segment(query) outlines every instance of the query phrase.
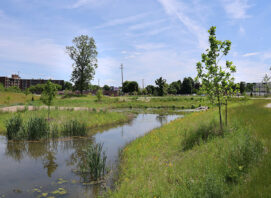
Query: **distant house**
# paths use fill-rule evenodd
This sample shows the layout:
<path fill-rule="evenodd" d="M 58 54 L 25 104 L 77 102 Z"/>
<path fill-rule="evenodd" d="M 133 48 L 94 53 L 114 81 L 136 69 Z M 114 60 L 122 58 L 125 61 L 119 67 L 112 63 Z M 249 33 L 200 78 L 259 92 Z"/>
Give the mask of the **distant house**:
<path fill-rule="evenodd" d="M 0 77 L 0 83 L 2 83 L 5 88 L 8 88 L 14 86 L 20 88 L 22 90 L 24 90 L 32 86 L 34 86 L 38 84 L 46 84 L 49 79 L 21 79 L 19 75 L 15 74 L 13 74 L 12 73 L 11 78 L 7 77 Z M 59 84 L 62 88 L 64 85 L 64 80 L 52 80 L 50 79 L 50 81 L 56 84 Z"/>
<path fill-rule="evenodd" d="M 253 91 L 252 93 L 253 95 L 264 96 L 270 93 L 267 92 L 271 91 L 271 90 L 269 90 L 266 88 L 269 87 L 269 89 L 271 89 L 271 83 L 265 84 L 267 83 L 253 83 Z"/>

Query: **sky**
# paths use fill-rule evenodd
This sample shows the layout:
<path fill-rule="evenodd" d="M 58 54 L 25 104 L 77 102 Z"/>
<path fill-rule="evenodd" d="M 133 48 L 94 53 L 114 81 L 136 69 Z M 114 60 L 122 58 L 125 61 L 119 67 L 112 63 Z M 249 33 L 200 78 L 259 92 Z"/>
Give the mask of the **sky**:
<path fill-rule="evenodd" d="M 72 45 L 73 38 L 84 34 L 93 37 L 96 42 L 98 53 L 98 67 L 92 84 L 106 85 L 121 86 L 121 77 L 120 64 L 124 64 L 124 80 L 136 80 L 142 87 L 142 78 L 145 85 L 154 84 L 154 80 L 162 76 L 169 83 L 189 76 L 196 77 L 196 63 L 201 60 L 201 55 L 208 47 L 208 29 L 212 26 L 217 26 L 217 39 L 222 40 L 232 40 L 232 45 L 230 53 L 224 60 L 231 60 L 238 67 L 235 75 L 236 82 L 244 81 L 249 82 L 261 82 L 265 73 L 270 73 L 271 59 L 271 0 L 265 0 L 48 0 L 44 1 L 38 0 L 0 0 L 0 76 L 9 76 L 14 73 L 19 73 L 22 78 L 45 78 L 70 80 L 73 64 L 66 51 L 66 46 Z"/>

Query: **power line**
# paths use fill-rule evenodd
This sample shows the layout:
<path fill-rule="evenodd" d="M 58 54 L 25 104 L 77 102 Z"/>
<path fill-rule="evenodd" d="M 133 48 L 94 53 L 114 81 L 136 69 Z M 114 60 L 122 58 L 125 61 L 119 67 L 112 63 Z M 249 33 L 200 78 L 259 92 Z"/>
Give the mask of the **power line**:
<path fill-rule="evenodd" d="M 123 70 L 124 68 L 122 63 L 120 68 L 121 70 L 122 84 L 122 90 L 123 88 Z"/>

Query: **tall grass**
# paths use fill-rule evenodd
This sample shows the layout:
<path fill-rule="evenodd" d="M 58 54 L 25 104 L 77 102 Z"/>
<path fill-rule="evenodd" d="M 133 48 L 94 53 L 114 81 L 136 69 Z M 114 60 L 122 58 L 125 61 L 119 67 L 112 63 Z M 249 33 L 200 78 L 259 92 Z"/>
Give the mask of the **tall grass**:
<path fill-rule="evenodd" d="M 28 140 L 39 140 L 44 138 L 48 138 L 49 136 L 49 125 L 46 119 L 41 117 L 32 117 L 34 118 L 30 118 L 26 123 L 23 130 L 24 130 L 24 134 L 25 134 Z"/>
<path fill-rule="evenodd" d="M 121 155 L 120 176 L 116 186 L 116 191 L 108 193 L 109 197 L 196 197 L 226 197 L 232 193 L 237 186 L 240 186 L 250 180 L 251 172 L 257 168 L 259 163 L 261 164 L 264 156 L 264 151 L 262 141 L 254 136 L 254 130 L 249 126 L 248 122 L 231 122 L 229 131 L 225 132 L 223 136 L 218 135 L 217 127 L 209 121 L 216 117 L 217 112 L 212 109 L 207 112 L 193 113 L 181 119 L 172 122 L 158 129 L 155 129 L 145 136 L 135 140 L 124 149 Z M 245 111 L 248 105 L 236 105 L 236 116 L 241 114 L 241 109 Z M 234 116 L 231 110 L 229 115 Z M 265 169 L 266 174 L 269 169 Z M 191 131 L 193 134 L 186 133 Z M 265 181 L 270 180 L 266 177 Z M 269 126 L 271 124 L 264 122 Z"/>
<path fill-rule="evenodd" d="M 105 175 L 106 171 L 106 161 L 107 157 L 103 151 L 103 144 L 98 143 L 98 144 L 91 144 L 85 152 L 86 158 L 86 162 L 85 166 L 82 167 L 82 171 L 85 172 L 89 173 L 90 179 L 96 181 L 100 179 Z"/>
<path fill-rule="evenodd" d="M 19 133 L 22 127 L 23 121 L 20 115 L 17 115 L 7 121 L 6 123 L 7 135 L 8 140 L 17 139 L 19 135 Z"/>
<path fill-rule="evenodd" d="M 82 122 L 82 123 L 77 120 L 72 120 L 65 122 L 63 125 L 62 130 L 62 134 L 65 136 L 85 136 L 87 133 L 87 128 L 86 123 Z"/>

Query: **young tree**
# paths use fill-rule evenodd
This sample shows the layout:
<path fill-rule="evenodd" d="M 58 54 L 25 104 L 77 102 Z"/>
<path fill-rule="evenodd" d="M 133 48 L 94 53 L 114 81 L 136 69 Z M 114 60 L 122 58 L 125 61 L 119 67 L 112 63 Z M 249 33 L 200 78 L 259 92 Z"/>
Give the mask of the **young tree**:
<path fill-rule="evenodd" d="M 163 96 L 167 94 L 167 85 L 166 80 L 161 77 L 156 80 L 155 81 L 155 82 L 157 86 L 158 95 L 161 96 Z"/>
<path fill-rule="evenodd" d="M 74 46 L 67 46 L 66 48 L 68 53 L 70 57 L 74 62 L 73 66 L 73 70 L 72 74 L 71 81 L 75 83 L 75 87 L 80 90 L 81 95 L 83 94 L 83 90 L 87 89 L 90 82 L 93 78 L 95 74 L 95 69 L 98 67 L 97 62 L 97 55 L 98 53 L 96 49 L 96 45 L 94 40 L 93 38 L 86 35 L 82 35 L 74 38 L 73 41 Z"/>
<path fill-rule="evenodd" d="M 101 102 L 103 95 L 103 93 L 102 89 L 98 89 L 100 90 L 97 90 L 96 95 L 98 103 L 99 102 Z"/>
<path fill-rule="evenodd" d="M 219 63 L 223 56 L 225 56 L 229 53 L 231 45 L 231 41 L 227 40 L 225 41 L 221 41 L 216 39 L 216 27 L 212 26 L 209 31 L 209 40 L 210 48 L 206 50 L 207 54 L 203 53 L 201 62 L 197 62 L 197 70 L 198 74 L 196 78 L 201 80 L 202 84 L 201 88 L 208 96 L 211 102 L 217 104 L 219 109 L 219 113 L 220 129 L 221 133 L 223 131 L 222 112 L 221 108 L 223 101 L 227 95 L 227 91 L 230 80 L 234 80 L 232 79 L 231 74 L 236 71 L 236 68 L 231 61 L 226 61 L 226 67 L 223 68 Z"/>
<path fill-rule="evenodd" d="M 266 75 L 264 76 L 262 82 L 264 83 L 266 90 L 267 96 L 269 94 L 270 90 L 270 86 L 269 85 L 271 78 L 271 76 L 268 76 L 268 74 L 264 74 Z"/>
<path fill-rule="evenodd" d="M 48 80 L 44 87 L 44 89 L 41 96 L 41 99 L 44 104 L 48 106 L 48 121 L 50 117 L 50 107 L 52 104 L 53 103 L 53 99 L 55 98 L 57 90 L 58 90 L 57 86 L 49 80 Z"/>

